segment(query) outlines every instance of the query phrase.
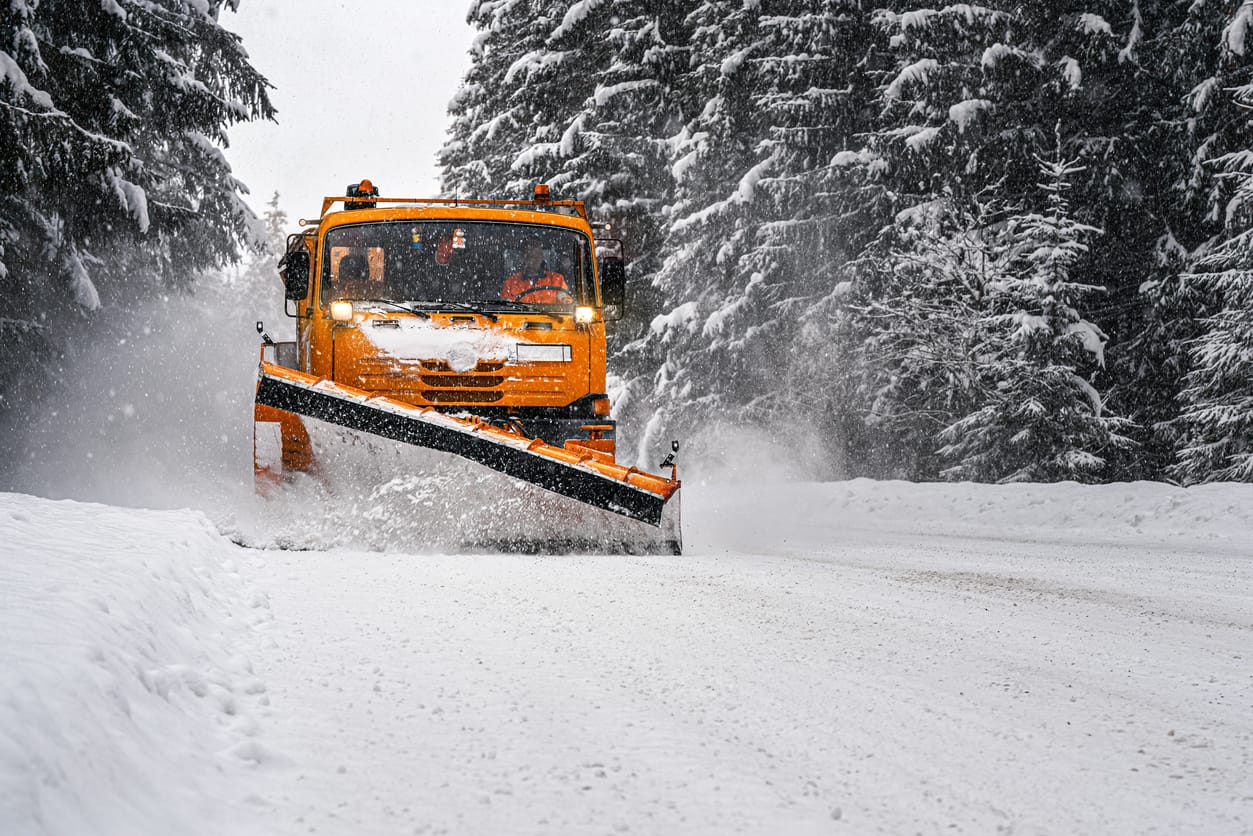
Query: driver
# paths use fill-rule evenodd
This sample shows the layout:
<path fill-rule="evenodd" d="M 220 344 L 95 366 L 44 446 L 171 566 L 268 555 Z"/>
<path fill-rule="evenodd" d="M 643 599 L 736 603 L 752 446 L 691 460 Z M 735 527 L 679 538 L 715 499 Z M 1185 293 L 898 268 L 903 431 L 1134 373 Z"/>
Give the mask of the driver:
<path fill-rule="evenodd" d="M 552 303 L 569 302 L 573 300 L 565 278 L 561 273 L 548 271 L 545 263 L 543 245 L 538 241 L 531 240 L 526 246 L 522 270 L 507 277 L 502 287 L 501 298 L 508 300 L 538 303 Z"/>

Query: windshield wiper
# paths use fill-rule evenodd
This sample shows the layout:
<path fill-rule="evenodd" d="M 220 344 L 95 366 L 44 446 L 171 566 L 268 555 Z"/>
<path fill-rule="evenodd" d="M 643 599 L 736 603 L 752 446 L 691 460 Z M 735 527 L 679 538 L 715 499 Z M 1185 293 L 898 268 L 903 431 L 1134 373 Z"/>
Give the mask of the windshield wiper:
<path fill-rule="evenodd" d="M 402 311 L 414 314 L 424 319 L 431 319 L 430 315 L 424 311 L 410 306 L 403 303 L 388 299 L 372 299 L 370 300 L 362 300 L 362 302 L 388 305 Z"/>
<path fill-rule="evenodd" d="M 493 323 L 497 321 L 499 317 L 497 315 L 468 304 L 456 302 L 440 300 L 441 301 L 429 303 L 433 306 L 444 307 L 452 307 L 458 310 L 461 310 L 482 315 L 489 319 Z"/>
<path fill-rule="evenodd" d="M 475 304 L 498 306 L 503 307 L 510 311 L 521 311 L 530 314 L 549 317 L 558 322 L 562 321 L 563 314 L 536 307 L 530 303 L 506 299 L 496 299 L 488 301 L 476 301 Z"/>

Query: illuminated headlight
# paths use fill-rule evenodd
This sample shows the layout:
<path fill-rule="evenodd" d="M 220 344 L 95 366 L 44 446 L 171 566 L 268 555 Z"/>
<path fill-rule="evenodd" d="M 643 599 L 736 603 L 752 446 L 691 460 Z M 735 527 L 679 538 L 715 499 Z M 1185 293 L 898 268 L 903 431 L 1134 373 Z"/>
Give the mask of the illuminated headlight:
<path fill-rule="evenodd" d="M 570 362 L 572 358 L 572 350 L 569 344 L 517 344 L 515 357 L 517 363 L 558 362 Z"/>
<path fill-rule="evenodd" d="M 330 311 L 332 320 L 336 322 L 348 322 L 352 320 L 354 311 L 351 301 L 336 301 L 331 303 Z"/>
<path fill-rule="evenodd" d="M 577 307 L 575 310 L 575 322 L 581 324 L 587 324 L 593 322 L 595 313 L 594 309 L 590 307 Z"/>

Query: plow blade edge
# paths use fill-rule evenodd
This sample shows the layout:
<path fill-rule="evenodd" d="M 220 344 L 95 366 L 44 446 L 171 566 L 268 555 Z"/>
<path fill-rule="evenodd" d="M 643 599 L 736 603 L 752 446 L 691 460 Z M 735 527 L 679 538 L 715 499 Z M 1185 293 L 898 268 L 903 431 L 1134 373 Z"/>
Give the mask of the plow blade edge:
<path fill-rule="evenodd" d="M 677 508 L 666 509 L 671 501 L 677 506 L 679 482 L 509 432 L 473 419 L 456 417 L 359 390 L 262 361 L 256 397 L 256 403 L 401 442 L 451 453 L 569 498 L 654 526 L 663 526 L 663 518 L 677 516 Z"/>

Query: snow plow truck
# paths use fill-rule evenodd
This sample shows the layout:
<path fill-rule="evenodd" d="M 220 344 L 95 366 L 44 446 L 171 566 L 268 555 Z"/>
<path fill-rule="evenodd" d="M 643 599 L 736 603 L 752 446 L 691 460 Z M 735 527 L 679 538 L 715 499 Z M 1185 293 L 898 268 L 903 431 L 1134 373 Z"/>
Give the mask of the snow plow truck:
<path fill-rule="evenodd" d="M 258 322 L 262 340 L 254 419 L 254 467 L 259 490 L 265 491 L 295 474 L 317 470 L 308 419 L 456 455 L 625 520 L 638 535 L 632 544 L 609 549 L 680 554 L 679 491 L 673 444 L 658 476 L 615 461 L 616 428 L 606 391 L 606 324 L 621 317 L 626 302 L 624 248 L 605 225 L 589 223 L 583 202 L 554 199 L 544 184 L 528 199 L 425 199 L 381 197 L 369 179 L 349 186 L 344 197 L 325 197 L 319 218 L 299 221 L 303 231 L 290 235 L 279 266 L 289 317 L 295 318 L 295 340 L 275 342 Z"/>

